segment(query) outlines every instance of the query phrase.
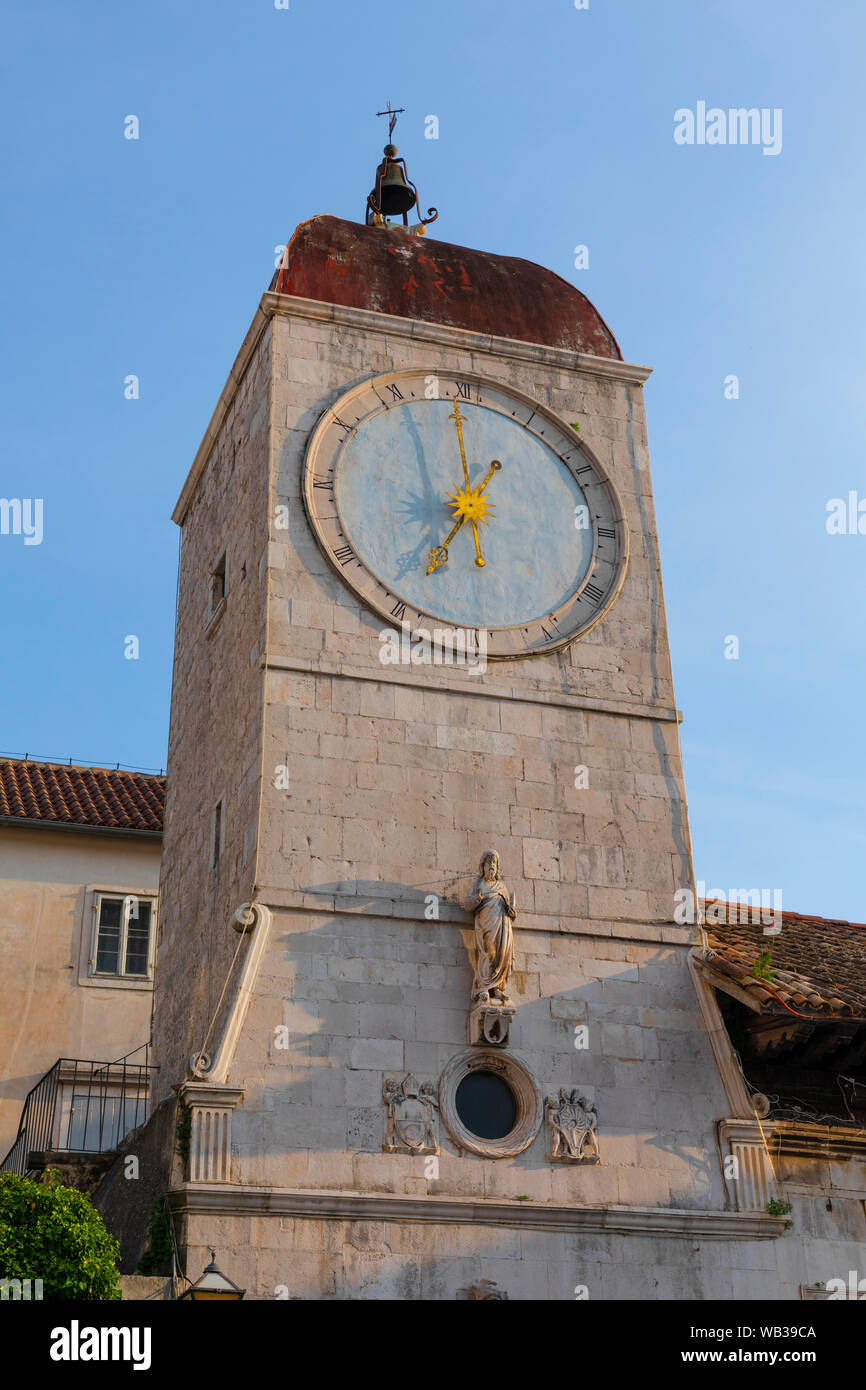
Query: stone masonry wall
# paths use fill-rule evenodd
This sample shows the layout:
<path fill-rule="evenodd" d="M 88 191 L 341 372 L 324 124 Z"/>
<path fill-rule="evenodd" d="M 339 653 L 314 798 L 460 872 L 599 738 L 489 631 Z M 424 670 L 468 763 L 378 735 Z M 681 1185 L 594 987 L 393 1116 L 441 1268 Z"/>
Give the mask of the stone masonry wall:
<path fill-rule="evenodd" d="M 236 1058 L 236 1074 L 247 1084 L 244 1105 L 233 1117 L 234 1180 L 258 1186 L 530 1200 L 534 1203 L 601 1203 L 722 1208 L 725 1200 L 712 1123 L 725 1106 L 688 971 L 685 948 L 529 930 L 519 932 L 512 993 L 516 1007 L 510 1050 L 530 1067 L 544 1095 L 575 1087 L 597 1105 L 602 1163 L 591 1167 L 549 1163 L 546 1126 L 526 1151 L 512 1159 L 486 1159 L 460 1151 L 439 1119 L 439 1177 L 427 1180 L 423 1157 L 382 1152 L 386 1118 L 382 1078 L 411 1072 L 420 1081 L 437 1081 L 448 1060 L 467 1048 L 466 1019 L 471 980 L 471 931 L 449 922 L 419 922 L 365 915 L 278 913 L 273 925 L 272 946 Z M 588 1025 L 588 1048 L 575 1050 L 575 1025 Z M 288 1027 L 289 1047 L 281 1046 L 276 1028 Z"/>
<path fill-rule="evenodd" d="M 187 1266 L 196 1276 L 210 1259 L 210 1241 L 216 1242 L 233 1279 L 246 1289 L 247 1299 L 451 1301 L 466 1297 L 468 1286 L 489 1280 L 512 1301 L 589 1301 L 588 1316 L 593 1302 L 612 1300 L 762 1300 L 800 1297 L 795 1259 L 790 1264 L 788 1281 L 781 1278 L 776 1263 L 780 1253 L 800 1255 L 800 1249 L 786 1240 L 697 1241 L 636 1234 L 595 1234 L 542 1231 L 515 1225 L 408 1223 L 393 1220 L 297 1219 L 239 1214 L 229 1217 L 211 1214 L 191 1216 L 187 1224 Z"/>
<path fill-rule="evenodd" d="M 262 661 L 264 650 L 271 386 L 271 336 L 266 328 L 214 439 L 207 462 L 183 524 L 167 782 L 168 789 L 160 897 L 160 925 L 153 1039 L 160 1066 L 158 1100 L 185 1074 L 188 1057 L 202 1047 L 238 940 L 229 923 L 236 908 L 252 896 L 261 759 Z M 227 597 L 223 617 L 209 628 L 210 576 L 224 548 L 227 555 Z M 213 810 L 221 797 L 223 849 L 217 870 L 212 867 Z M 219 1018 L 210 1045 L 219 1032 Z"/>

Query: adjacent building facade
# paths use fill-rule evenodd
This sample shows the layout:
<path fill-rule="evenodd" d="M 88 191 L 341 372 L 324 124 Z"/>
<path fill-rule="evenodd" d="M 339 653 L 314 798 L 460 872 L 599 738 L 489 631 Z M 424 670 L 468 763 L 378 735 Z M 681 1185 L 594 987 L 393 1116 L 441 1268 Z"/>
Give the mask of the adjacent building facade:
<path fill-rule="evenodd" d="M 165 778 L 138 773 L 3 758 L 0 762 L 0 1156 L 8 1155 L 18 1136 L 28 1095 L 49 1076 L 31 1107 L 30 1151 L 95 1153 L 113 1147 L 126 1131 L 126 1120 L 141 1120 L 147 1112 L 137 1084 L 150 1034 Z M 117 1070 L 104 1069 L 129 1054 L 137 1089 L 117 1083 Z M 38 1108 L 39 1144 L 33 1142 Z"/>

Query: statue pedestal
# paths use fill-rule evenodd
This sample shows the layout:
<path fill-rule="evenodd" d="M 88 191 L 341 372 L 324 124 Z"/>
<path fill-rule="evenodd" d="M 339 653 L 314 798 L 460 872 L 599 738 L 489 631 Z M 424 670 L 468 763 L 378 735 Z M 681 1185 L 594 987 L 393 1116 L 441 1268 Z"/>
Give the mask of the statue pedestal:
<path fill-rule="evenodd" d="M 515 1011 L 513 1007 L 491 1003 L 478 1003 L 470 1008 L 468 1024 L 469 1041 L 471 1045 L 502 1047 L 508 1045 L 511 1023 Z"/>

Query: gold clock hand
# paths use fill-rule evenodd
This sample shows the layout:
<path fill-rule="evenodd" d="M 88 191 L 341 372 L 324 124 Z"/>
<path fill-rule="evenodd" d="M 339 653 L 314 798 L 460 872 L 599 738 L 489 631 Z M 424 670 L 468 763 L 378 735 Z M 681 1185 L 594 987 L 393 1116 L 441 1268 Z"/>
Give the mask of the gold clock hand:
<path fill-rule="evenodd" d="M 496 472 L 501 470 L 501 462 L 497 460 L 493 460 L 491 466 L 485 479 L 481 485 L 475 491 L 475 496 L 481 496 L 490 480 Z"/>
<path fill-rule="evenodd" d="M 481 552 L 479 539 L 477 522 L 473 518 L 471 522 L 473 532 L 476 551 L 476 558 L 475 562 L 477 566 L 484 567 L 486 563 Z"/>
<path fill-rule="evenodd" d="M 490 468 L 483 482 L 473 493 L 473 497 L 477 502 L 481 497 L 487 485 L 496 472 L 501 469 L 501 463 L 497 460 L 493 460 Z M 476 566 L 483 567 L 487 564 L 481 552 L 476 516 L 472 515 L 471 520 L 476 552 Z M 483 509 L 478 509 L 478 514 L 487 525 L 487 518 L 483 514 Z"/>
<path fill-rule="evenodd" d="M 428 555 L 428 566 L 425 574 L 430 575 L 438 568 L 447 563 L 448 557 L 448 546 L 466 519 L 462 515 L 457 521 L 443 544 L 434 548 Z"/>
<path fill-rule="evenodd" d="M 470 483 L 465 448 L 462 429 L 463 418 L 460 412 L 458 402 L 455 396 L 454 401 L 454 413 L 448 417 L 455 421 L 457 430 L 466 489 L 470 491 Z"/>

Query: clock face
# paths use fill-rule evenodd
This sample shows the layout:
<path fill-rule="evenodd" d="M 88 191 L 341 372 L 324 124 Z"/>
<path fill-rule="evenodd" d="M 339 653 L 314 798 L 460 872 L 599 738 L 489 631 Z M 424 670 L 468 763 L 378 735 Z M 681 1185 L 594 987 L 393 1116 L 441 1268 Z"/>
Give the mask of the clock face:
<path fill-rule="evenodd" d="M 489 657 L 512 658 L 559 649 L 592 627 L 612 604 L 623 582 L 627 558 L 627 531 L 618 497 L 603 470 L 572 428 L 525 396 L 474 374 L 453 378 L 432 371 L 417 370 L 387 374 L 361 383 L 326 411 L 311 437 L 305 464 L 304 493 L 306 510 L 321 547 L 344 581 L 391 627 L 405 622 L 413 629 L 485 629 Z"/>

